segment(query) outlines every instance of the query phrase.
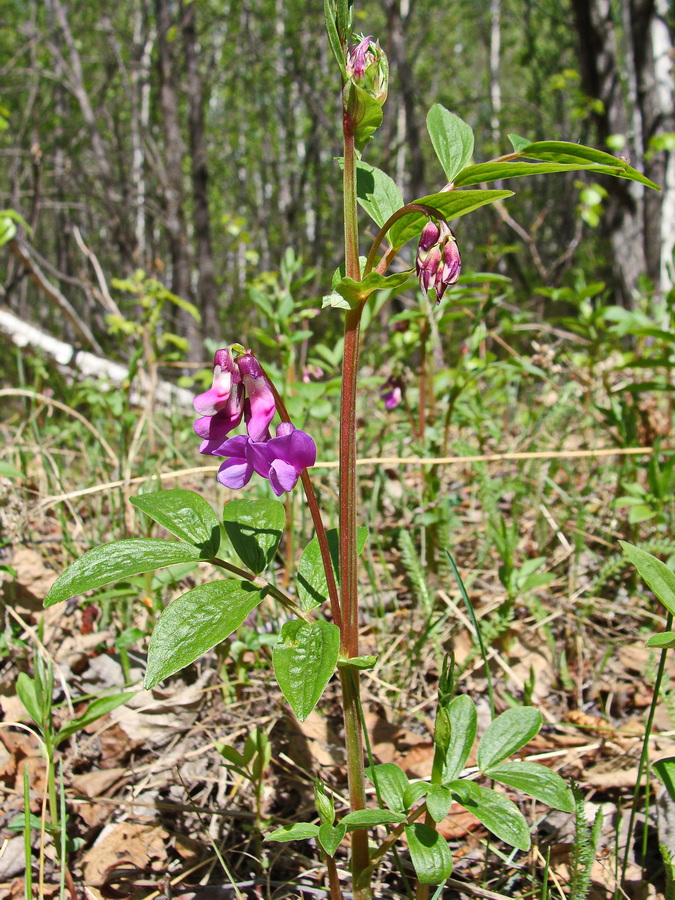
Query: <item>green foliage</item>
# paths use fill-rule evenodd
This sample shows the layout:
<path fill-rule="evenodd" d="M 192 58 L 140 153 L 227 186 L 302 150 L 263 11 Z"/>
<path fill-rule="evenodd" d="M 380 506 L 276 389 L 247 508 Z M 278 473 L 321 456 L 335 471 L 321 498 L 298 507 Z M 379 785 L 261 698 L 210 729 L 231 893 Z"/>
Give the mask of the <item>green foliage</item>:
<path fill-rule="evenodd" d="M 242 561 L 256 575 L 263 571 L 272 563 L 281 538 L 285 522 L 285 512 L 283 504 L 275 500 L 242 500 L 229 501 L 224 508 L 223 519 L 225 530 L 235 550 Z"/>
<path fill-rule="evenodd" d="M 154 629 L 148 650 L 148 663 L 144 684 L 147 690 L 191 663 L 232 634 L 263 599 L 264 593 L 250 582 L 231 579 L 200 585 L 173 601 L 162 613 Z"/>
<path fill-rule="evenodd" d="M 59 576 L 44 600 L 47 607 L 87 591 L 130 576 L 179 563 L 198 561 L 210 558 L 202 549 L 190 544 L 158 540 L 130 539 L 117 541 L 94 548 L 73 562 L 69 568 Z"/>
<path fill-rule="evenodd" d="M 320 620 L 311 624 L 297 620 L 285 623 L 273 652 L 273 660 L 275 675 L 284 696 L 300 721 L 304 721 L 316 705 L 336 667 L 340 645 L 340 632 L 336 625 Z"/>

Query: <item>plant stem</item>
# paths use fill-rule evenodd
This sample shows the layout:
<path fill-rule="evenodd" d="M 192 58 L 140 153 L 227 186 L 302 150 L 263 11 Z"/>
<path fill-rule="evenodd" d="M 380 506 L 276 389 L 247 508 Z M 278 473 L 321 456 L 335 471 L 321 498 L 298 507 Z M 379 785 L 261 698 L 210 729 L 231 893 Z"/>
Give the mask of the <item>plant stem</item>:
<path fill-rule="evenodd" d="M 361 307 L 347 311 L 345 318 L 343 369 L 340 420 L 339 485 L 339 545 L 342 621 L 341 644 L 348 657 L 359 656 L 357 555 L 356 538 L 357 516 L 356 443 L 356 394 L 358 370 Z M 359 676 L 344 666 L 339 673 L 342 693 L 350 803 L 351 811 L 365 808 L 365 785 L 363 737 L 359 711 Z M 343 119 L 344 149 L 344 211 L 346 259 L 345 263 L 346 275 L 360 281 L 356 187 L 356 163 L 354 138 L 349 117 L 345 112 Z M 372 890 L 368 871 L 369 859 L 367 829 L 358 829 L 352 833 L 351 871 L 354 900 L 371 900 Z"/>
<path fill-rule="evenodd" d="M 321 515 L 320 509 L 308 471 L 304 469 L 301 474 L 301 480 L 312 518 L 319 546 L 326 578 L 332 616 L 335 624 L 342 630 L 342 616 L 338 590 L 331 558 L 326 531 Z M 274 396 L 276 407 L 282 421 L 292 423 L 282 398 L 271 379 L 263 370 L 266 379 Z"/>
<path fill-rule="evenodd" d="M 664 673 L 668 649 L 664 648 L 661 652 L 654 688 L 653 697 L 647 719 L 633 798 L 627 834 L 627 843 L 625 848 L 621 872 L 621 877 L 615 895 L 622 890 L 625 881 L 631 843 L 640 794 L 642 775 L 648 767 L 649 757 L 649 739 L 652 729 Z M 668 611 L 665 628 L 666 633 L 672 629 L 673 619 L 673 614 Z"/>

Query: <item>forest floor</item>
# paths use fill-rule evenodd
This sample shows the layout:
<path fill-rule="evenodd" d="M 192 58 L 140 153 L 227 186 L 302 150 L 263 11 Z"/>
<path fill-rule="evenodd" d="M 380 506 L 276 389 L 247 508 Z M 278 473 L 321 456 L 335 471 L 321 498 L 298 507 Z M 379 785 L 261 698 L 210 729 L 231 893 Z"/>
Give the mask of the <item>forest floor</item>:
<path fill-rule="evenodd" d="M 45 762 L 34 732 L 11 723 L 32 723 L 16 692 L 19 671 L 33 673 L 36 653 L 52 661 L 55 674 L 54 729 L 79 715 L 90 696 L 133 690 L 130 700 L 60 743 L 55 756 L 67 815 L 68 863 L 65 896 L 99 898 L 318 898 L 330 896 L 315 842 L 265 843 L 261 836 L 273 826 L 314 819 L 313 779 L 316 772 L 334 789 L 338 814 L 346 809 L 346 772 L 338 688 L 332 681 L 315 711 L 302 724 L 292 715 L 272 677 L 270 645 L 280 626 L 280 611 L 267 600 L 231 640 L 148 693 L 141 688 L 146 639 L 158 605 L 195 584 L 195 572 L 122 585 L 119 591 L 42 609 L 42 600 L 59 572 L 94 541 L 119 537 L 125 499 L 118 488 L 50 503 L 55 488 L 45 477 L 49 453 L 34 458 L 25 479 L 0 478 L 6 623 L 0 662 L 0 796 L 0 897 L 22 898 L 25 889 L 24 770 L 28 771 L 32 820 L 33 884 L 40 897 L 57 897 L 61 889 L 54 837 L 50 836 Z M 615 897 L 617 873 L 628 853 L 621 897 L 661 898 L 666 890 L 658 843 L 673 845 L 672 811 L 658 781 L 651 779 L 647 815 L 641 796 L 635 828 L 628 834 L 631 804 L 658 661 L 658 653 L 645 647 L 645 636 L 663 626 L 662 610 L 620 556 L 617 539 L 627 536 L 614 506 L 617 458 L 574 456 L 589 441 L 569 438 L 564 466 L 551 459 L 455 463 L 438 471 L 438 496 L 454 497 L 450 544 L 488 646 L 497 710 L 525 701 L 541 709 L 545 725 L 521 756 L 545 764 L 580 786 L 589 826 L 597 815 L 601 834 L 589 869 L 591 897 Z M 459 674 L 459 690 L 471 694 L 479 711 L 479 732 L 490 722 L 486 675 L 469 612 L 428 528 L 422 549 L 426 593 L 404 548 L 390 537 L 406 527 L 417 538 L 421 532 L 416 504 L 426 477 L 418 466 L 361 471 L 364 504 L 379 490 L 377 536 L 363 555 L 361 651 L 378 655 L 377 667 L 362 676 L 364 716 L 375 761 L 397 763 L 412 779 L 430 776 L 437 681 L 444 654 L 453 651 Z M 455 867 L 443 898 L 539 897 L 548 859 L 548 897 L 579 896 L 579 826 L 574 816 L 518 799 L 533 831 L 531 852 L 512 851 L 494 839 L 469 812 L 455 804 L 438 828 L 451 844 Z M 512 603 L 498 574 L 502 560 L 487 538 L 490 523 L 479 493 L 492 483 L 502 520 L 516 516 L 518 559 L 541 559 L 549 582 L 529 587 L 524 574 Z M 649 747 L 650 759 L 675 756 L 675 662 L 669 655 Z M 217 745 L 240 748 L 255 725 L 270 737 L 272 754 L 258 785 L 231 771 Z M 376 897 L 408 897 L 405 879 L 412 872 L 403 846 L 397 866 L 388 861 L 375 873 Z M 515 502 L 510 480 L 531 484 L 555 483 L 557 502 Z M 202 492 L 216 506 L 229 498 L 210 472 L 193 473 L 179 485 Z M 90 487 L 84 467 L 72 472 L 63 457 L 60 485 Z M 533 447 L 505 434 L 501 446 L 488 442 L 487 453 Z M 568 514 L 572 489 L 583 499 L 586 519 Z M 131 628 L 136 641 L 126 650 L 118 639 Z M 346 876 L 346 848 L 337 852 L 338 870 Z M 535 447 L 546 450 L 546 432 Z"/>

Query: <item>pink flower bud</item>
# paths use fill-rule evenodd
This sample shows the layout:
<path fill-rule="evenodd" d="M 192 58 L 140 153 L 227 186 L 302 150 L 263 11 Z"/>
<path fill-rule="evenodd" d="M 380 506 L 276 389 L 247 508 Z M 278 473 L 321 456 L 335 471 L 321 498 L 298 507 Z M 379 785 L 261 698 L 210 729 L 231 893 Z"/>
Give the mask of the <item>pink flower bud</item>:
<path fill-rule="evenodd" d="M 416 260 L 416 272 L 419 279 L 420 287 L 426 298 L 430 289 L 435 289 L 437 303 L 440 301 L 447 287 L 457 282 L 461 272 L 461 256 L 453 233 L 445 221 L 441 220 L 437 226 L 432 220 L 426 224 L 420 237 Z"/>

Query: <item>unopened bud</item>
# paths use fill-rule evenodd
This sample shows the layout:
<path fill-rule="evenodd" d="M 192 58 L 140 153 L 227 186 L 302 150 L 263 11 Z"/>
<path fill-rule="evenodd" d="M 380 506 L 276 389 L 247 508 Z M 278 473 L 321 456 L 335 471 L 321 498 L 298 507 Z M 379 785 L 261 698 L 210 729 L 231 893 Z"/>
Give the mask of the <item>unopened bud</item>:
<path fill-rule="evenodd" d="M 387 98 L 388 88 L 388 76 L 389 70 L 387 58 L 378 41 L 373 41 L 371 36 L 365 36 L 359 43 L 348 50 L 346 64 L 347 76 L 352 80 L 354 84 L 363 89 L 382 106 Z"/>
<path fill-rule="evenodd" d="M 461 256 L 453 233 L 445 222 L 441 220 L 438 225 L 432 221 L 428 222 L 421 233 L 416 260 L 416 271 L 423 294 L 427 296 L 430 289 L 435 289 L 437 303 L 440 301 L 447 287 L 457 282 L 461 272 Z"/>
<path fill-rule="evenodd" d="M 324 784 L 316 778 L 314 788 L 314 798 L 317 811 L 322 824 L 334 825 L 335 817 L 334 799 L 326 795 Z"/>

